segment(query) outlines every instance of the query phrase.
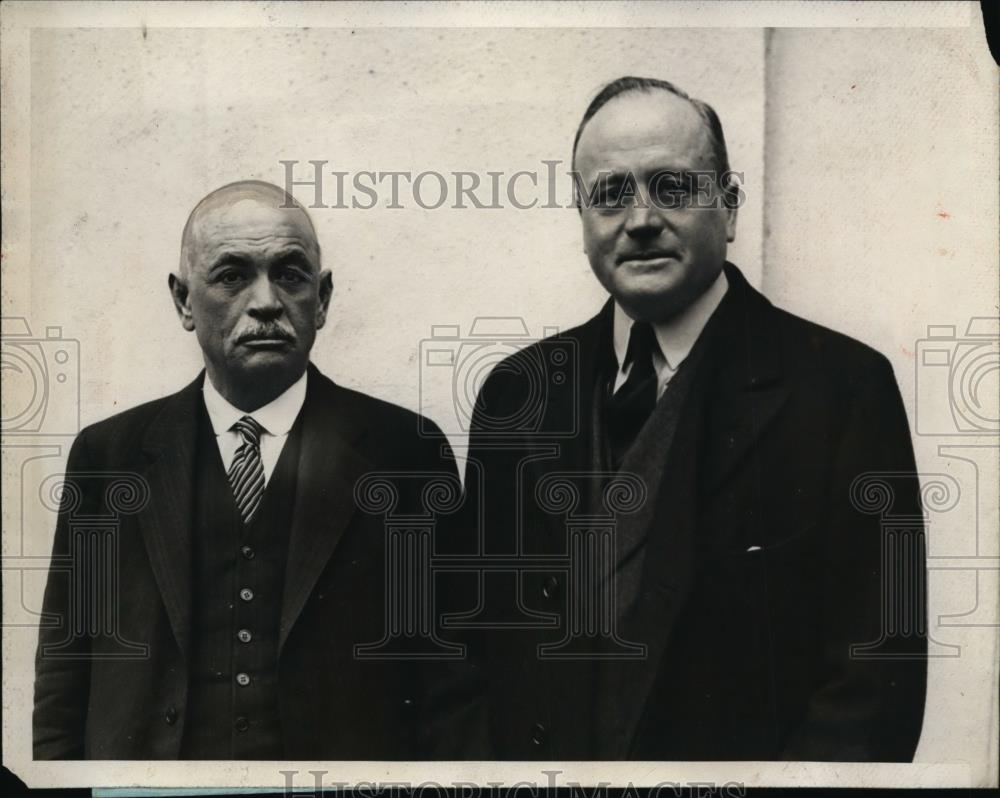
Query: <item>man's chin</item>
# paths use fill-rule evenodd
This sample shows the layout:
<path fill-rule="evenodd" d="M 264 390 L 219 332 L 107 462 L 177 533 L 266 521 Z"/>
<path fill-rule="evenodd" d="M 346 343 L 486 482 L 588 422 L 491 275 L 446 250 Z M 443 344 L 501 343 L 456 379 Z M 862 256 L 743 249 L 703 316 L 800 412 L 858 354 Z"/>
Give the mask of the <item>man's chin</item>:
<path fill-rule="evenodd" d="M 663 321 L 673 316 L 685 306 L 685 293 L 683 284 L 677 281 L 631 280 L 626 284 L 616 285 L 615 297 L 618 302 L 631 317 L 639 320 L 652 322 Z"/>
<path fill-rule="evenodd" d="M 244 354 L 234 366 L 234 372 L 238 374 L 242 381 L 279 380 L 292 380 L 300 376 L 307 362 L 296 352 L 278 348 L 262 348 Z"/>

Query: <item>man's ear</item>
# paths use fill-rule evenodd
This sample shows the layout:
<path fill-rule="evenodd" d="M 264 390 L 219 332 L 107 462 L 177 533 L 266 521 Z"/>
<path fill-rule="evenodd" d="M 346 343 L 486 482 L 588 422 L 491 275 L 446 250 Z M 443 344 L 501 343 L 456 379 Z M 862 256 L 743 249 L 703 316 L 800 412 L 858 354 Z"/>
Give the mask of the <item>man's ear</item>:
<path fill-rule="evenodd" d="M 582 205 L 576 188 L 574 188 L 574 206 L 578 214 L 578 218 L 581 224 L 579 229 L 581 234 L 582 252 L 587 255 L 586 236 L 583 226 Z"/>
<path fill-rule="evenodd" d="M 195 324 L 189 301 L 189 290 L 186 282 L 179 274 L 171 273 L 168 279 L 168 284 L 175 307 L 184 329 L 190 332 L 195 329 Z"/>
<path fill-rule="evenodd" d="M 722 206 L 726 212 L 726 240 L 730 243 L 735 240 L 738 209 L 745 197 L 742 187 L 743 172 L 729 172 L 723 175 L 721 186 L 721 196 Z"/>
<path fill-rule="evenodd" d="M 316 330 L 321 329 L 325 324 L 330 301 L 332 296 L 333 288 L 332 273 L 328 270 L 320 272 L 318 289 L 319 299 L 316 316 Z"/>
<path fill-rule="evenodd" d="M 727 208 L 726 233 L 727 242 L 732 243 L 735 239 L 736 235 L 737 207 Z"/>

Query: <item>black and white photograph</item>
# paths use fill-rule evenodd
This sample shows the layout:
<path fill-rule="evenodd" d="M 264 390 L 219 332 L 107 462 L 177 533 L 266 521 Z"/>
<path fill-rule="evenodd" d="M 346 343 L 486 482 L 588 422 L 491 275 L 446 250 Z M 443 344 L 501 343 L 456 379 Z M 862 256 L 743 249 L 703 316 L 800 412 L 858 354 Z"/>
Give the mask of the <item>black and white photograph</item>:
<path fill-rule="evenodd" d="M 422 796 L 425 790 L 646 788 L 733 797 L 757 787 L 997 788 L 1000 697 L 1000 85 L 989 3 L 959 2 L 527 2 L 523 3 L 11 2 L 2 4 L 2 140 L 3 766 L 16 788 L 93 788 L 99 795 L 186 794 L 197 789 Z"/>

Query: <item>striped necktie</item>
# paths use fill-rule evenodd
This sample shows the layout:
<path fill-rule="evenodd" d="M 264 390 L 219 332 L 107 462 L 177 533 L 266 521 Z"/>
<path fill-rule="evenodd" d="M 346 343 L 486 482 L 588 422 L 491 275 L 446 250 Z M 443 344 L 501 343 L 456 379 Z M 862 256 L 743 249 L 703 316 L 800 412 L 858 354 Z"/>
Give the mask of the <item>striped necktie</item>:
<path fill-rule="evenodd" d="M 230 428 L 240 434 L 242 441 L 236 452 L 228 472 L 228 479 L 232 488 L 236 503 L 245 524 L 250 522 L 260 503 L 265 485 L 265 478 L 260 449 L 260 436 L 264 429 L 259 423 L 250 416 L 244 416 Z"/>

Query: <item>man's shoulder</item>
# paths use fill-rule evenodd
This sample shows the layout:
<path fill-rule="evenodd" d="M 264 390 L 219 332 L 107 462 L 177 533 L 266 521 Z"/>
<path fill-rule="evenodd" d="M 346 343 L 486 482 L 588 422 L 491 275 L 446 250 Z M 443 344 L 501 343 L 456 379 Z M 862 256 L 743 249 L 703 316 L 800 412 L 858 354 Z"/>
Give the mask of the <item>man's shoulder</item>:
<path fill-rule="evenodd" d="M 193 392 L 198 389 L 194 382 L 177 392 L 145 402 L 114 414 L 84 427 L 77 436 L 75 445 L 79 447 L 85 446 L 98 460 L 117 459 L 123 456 L 129 456 L 140 448 L 147 432 L 156 421 L 164 416 L 164 411 L 169 407 L 184 401 L 185 396 L 190 399 Z M 190 418 L 185 417 L 182 421 L 193 424 L 195 420 L 192 414 Z"/>
<path fill-rule="evenodd" d="M 565 383 L 565 378 L 579 372 L 581 362 L 595 356 L 594 349 L 607 307 L 598 314 L 581 324 L 527 343 L 514 342 L 516 347 L 510 354 L 496 362 L 483 385 L 484 390 L 496 392 L 512 385 L 523 386 L 527 384 L 534 386 L 540 380 L 547 384 L 554 377 L 557 385 Z"/>
<path fill-rule="evenodd" d="M 892 370 L 888 357 L 871 346 L 844 333 L 796 315 L 784 309 L 772 306 L 772 311 L 781 334 L 782 355 L 786 368 L 811 372 L 821 371 L 837 376 L 849 377 Z"/>
<path fill-rule="evenodd" d="M 190 389 L 190 386 L 180 391 L 142 403 L 135 406 L 108 416 L 83 428 L 80 434 L 92 438 L 99 438 L 118 435 L 131 430 L 144 430 L 160 415 L 166 406 Z"/>
<path fill-rule="evenodd" d="M 349 388 L 331 381 L 330 385 L 339 395 L 340 400 L 353 406 L 356 411 L 371 421 L 393 425 L 415 423 L 421 418 L 417 413 L 404 407 L 356 389 Z"/>
<path fill-rule="evenodd" d="M 892 373 L 890 361 L 873 347 L 839 331 L 802 317 L 774 304 L 750 284 L 740 270 L 728 262 L 726 268 L 730 294 L 722 304 L 730 310 L 722 326 L 727 332 L 727 338 L 738 338 L 747 342 L 751 356 L 762 360 L 769 354 L 778 354 L 786 375 L 805 374 L 815 377 L 823 375 L 838 380 L 846 376 L 851 380 L 858 375 L 874 373 Z M 768 347 L 777 350 L 771 353 L 764 352 Z"/>
<path fill-rule="evenodd" d="M 380 436 L 392 440 L 402 441 L 416 437 L 421 433 L 441 435 L 440 431 L 435 423 L 414 411 L 364 392 L 338 384 L 317 370 L 310 373 L 310 379 L 315 381 L 316 398 L 321 406 L 335 416 L 340 408 L 348 408 L 355 423 L 360 423 Z"/>

